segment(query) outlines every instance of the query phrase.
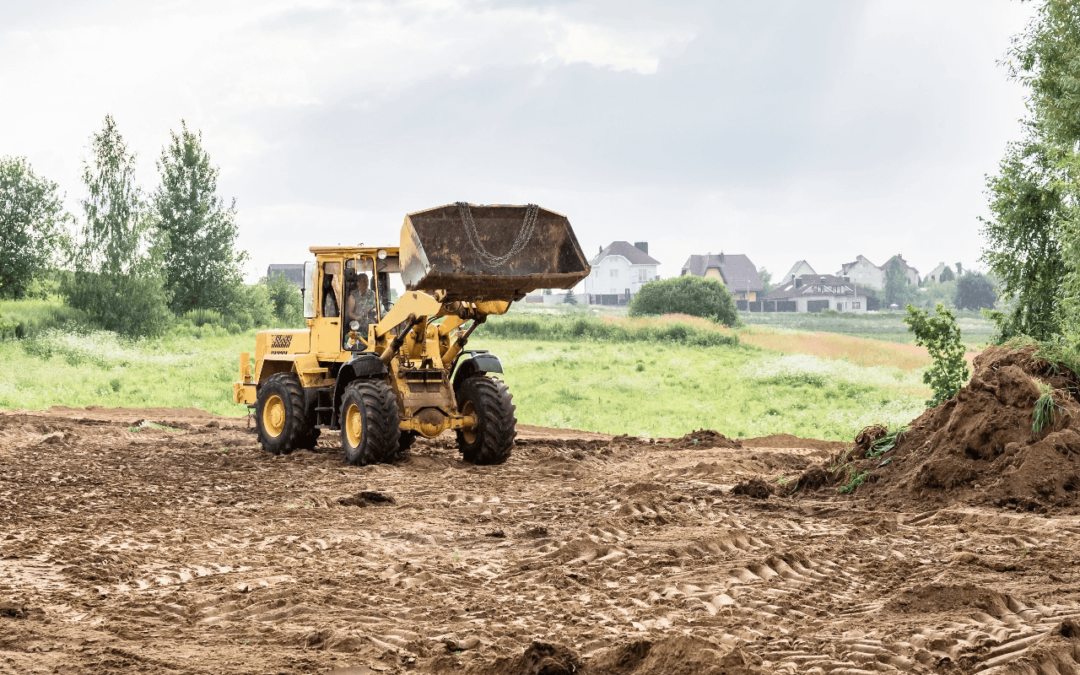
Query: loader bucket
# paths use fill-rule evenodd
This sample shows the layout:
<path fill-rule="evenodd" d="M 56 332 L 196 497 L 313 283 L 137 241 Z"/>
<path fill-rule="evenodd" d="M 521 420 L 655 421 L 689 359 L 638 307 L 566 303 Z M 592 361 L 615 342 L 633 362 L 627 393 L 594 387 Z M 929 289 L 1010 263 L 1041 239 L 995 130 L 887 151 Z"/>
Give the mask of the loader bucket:
<path fill-rule="evenodd" d="M 571 288 L 587 276 L 590 269 L 566 216 L 534 206 L 488 205 L 468 205 L 459 203 L 407 214 L 401 233 L 400 256 L 403 282 L 409 290 L 446 291 L 446 301 L 519 300 L 532 291 L 543 288 Z"/>

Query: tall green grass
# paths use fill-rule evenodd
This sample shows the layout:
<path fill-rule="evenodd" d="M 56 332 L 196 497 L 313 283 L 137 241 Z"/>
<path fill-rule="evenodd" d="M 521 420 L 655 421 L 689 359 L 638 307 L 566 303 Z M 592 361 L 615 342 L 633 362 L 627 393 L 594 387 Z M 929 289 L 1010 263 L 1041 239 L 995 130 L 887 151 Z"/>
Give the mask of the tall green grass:
<path fill-rule="evenodd" d="M 0 340 L 19 339 L 35 335 L 43 331 L 66 326 L 86 326 L 91 323 L 85 313 L 62 303 L 58 300 L 14 300 L 0 301 Z"/>
<path fill-rule="evenodd" d="M 740 319 L 747 325 L 763 325 L 793 330 L 813 332 L 825 332 L 902 343 L 914 343 L 914 339 L 903 322 L 904 312 L 882 312 L 860 314 L 825 311 L 820 313 L 776 313 L 740 312 Z M 976 311 L 956 311 L 957 321 L 965 344 L 988 344 L 996 333 L 995 325 Z"/>
<path fill-rule="evenodd" d="M 738 335 L 726 335 L 716 331 L 702 329 L 686 323 L 674 322 L 663 325 L 630 325 L 601 320 L 597 317 L 562 314 L 552 314 L 538 317 L 505 315 L 490 318 L 474 332 L 477 338 L 541 340 L 552 342 L 577 342 L 584 341 L 614 343 L 668 343 L 702 347 L 739 346 Z"/>

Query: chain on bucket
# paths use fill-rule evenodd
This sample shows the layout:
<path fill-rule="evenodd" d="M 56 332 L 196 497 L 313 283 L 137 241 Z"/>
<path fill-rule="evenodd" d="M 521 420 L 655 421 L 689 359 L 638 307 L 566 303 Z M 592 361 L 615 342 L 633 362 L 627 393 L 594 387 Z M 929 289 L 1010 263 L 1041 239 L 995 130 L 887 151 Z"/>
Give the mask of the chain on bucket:
<path fill-rule="evenodd" d="M 457 206 L 464 225 L 469 244 L 478 255 L 486 266 L 494 268 L 502 266 L 524 248 L 531 238 L 537 222 L 539 207 L 535 204 L 527 204 L 523 225 L 513 245 L 507 253 L 501 256 L 495 256 L 488 252 L 480 240 L 469 204 L 465 202 L 456 202 Z"/>

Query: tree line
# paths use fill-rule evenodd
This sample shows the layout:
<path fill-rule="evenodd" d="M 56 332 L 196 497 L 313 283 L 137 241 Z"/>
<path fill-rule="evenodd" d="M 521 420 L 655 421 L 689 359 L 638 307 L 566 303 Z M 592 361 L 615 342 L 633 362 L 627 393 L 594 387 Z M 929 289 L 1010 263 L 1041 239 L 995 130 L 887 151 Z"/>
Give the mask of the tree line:
<path fill-rule="evenodd" d="M 1080 5 L 1069 0 L 1043 0 L 1025 31 L 1015 37 L 1004 63 L 1011 78 L 1025 85 L 1027 114 L 1023 121 L 1023 138 L 1009 144 L 995 174 L 987 177 L 990 217 L 982 220 L 986 245 L 982 259 L 999 280 L 1006 301 L 1004 310 L 988 313 L 998 326 L 1000 341 L 1025 336 L 1041 341 L 1064 341 L 1074 348 L 1080 347 L 1080 129 L 1080 97 L 1076 96 L 1080 79 Z"/>
<path fill-rule="evenodd" d="M 197 312 L 241 329 L 277 322 L 294 325 L 301 320 L 301 297 L 295 288 L 281 275 L 252 286 L 243 284 L 242 269 L 248 254 L 238 249 L 235 199 L 226 203 L 217 190 L 218 172 L 203 144 L 201 132 L 192 132 L 182 119 L 179 131 L 172 131 L 156 163 L 160 182 L 152 192 L 145 192 L 136 179 L 136 156 L 120 133 L 113 117 L 108 115 L 101 130 L 93 134 L 81 174 L 85 197 L 80 200 L 80 218 L 65 211 L 58 184 L 36 173 L 24 157 L 0 157 L 0 298 L 14 299 L 58 295 L 102 328 L 134 336 L 154 336 L 166 331 L 176 318 Z"/>

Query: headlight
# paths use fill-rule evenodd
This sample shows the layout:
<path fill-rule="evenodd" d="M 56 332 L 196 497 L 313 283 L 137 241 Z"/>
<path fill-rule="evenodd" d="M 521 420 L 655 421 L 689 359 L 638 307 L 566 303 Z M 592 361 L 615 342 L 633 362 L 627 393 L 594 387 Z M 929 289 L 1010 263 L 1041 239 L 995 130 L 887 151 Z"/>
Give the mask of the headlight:
<path fill-rule="evenodd" d="M 351 321 L 349 325 L 350 329 L 350 330 L 355 331 L 359 330 L 361 324 L 357 321 Z"/>
<path fill-rule="evenodd" d="M 377 257 L 381 260 L 385 259 L 387 256 L 387 251 L 383 249 L 379 249 L 377 253 Z"/>

